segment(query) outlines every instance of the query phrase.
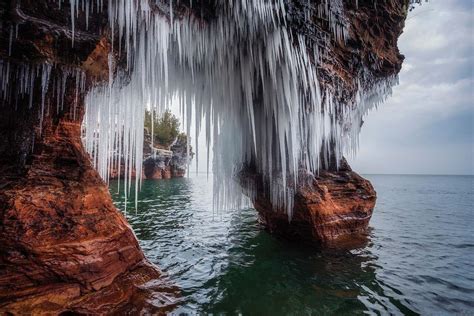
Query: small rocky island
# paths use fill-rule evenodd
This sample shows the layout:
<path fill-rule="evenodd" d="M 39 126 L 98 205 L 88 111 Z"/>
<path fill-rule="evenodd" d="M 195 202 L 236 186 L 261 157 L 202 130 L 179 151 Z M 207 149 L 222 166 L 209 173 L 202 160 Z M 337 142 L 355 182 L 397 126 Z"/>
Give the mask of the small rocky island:
<path fill-rule="evenodd" d="M 180 133 L 179 128 L 180 124 L 178 118 L 173 115 L 168 109 L 161 115 L 154 115 L 154 121 L 151 125 L 152 114 L 146 111 L 144 133 L 142 178 L 155 180 L 162 179 L 180 178 L 185 176 L 187 168 L 194 155 L 192 148 L 188 143 L 188 136 L 184 133 Z M 121 162 L 120 166 L 112 166 L 110 172 L 110 179 L 123 179 L 125 175 L 124 157 L 121 157 Z M 135 177 L 135 172 L 132 172 L 132 176 Z"/>
<path fill-rule="evenodd" d="M 169 148 L 169 149 L 156 148 L 149 143 L 148 146 L 144 145 L 144 178 L 149 179 L 167 179 L 184 177 L 188 166 L 193 156 L 193 152 L 190 150 L 188 154 L 186 135 L 184 134 L 180 134 Z"/>

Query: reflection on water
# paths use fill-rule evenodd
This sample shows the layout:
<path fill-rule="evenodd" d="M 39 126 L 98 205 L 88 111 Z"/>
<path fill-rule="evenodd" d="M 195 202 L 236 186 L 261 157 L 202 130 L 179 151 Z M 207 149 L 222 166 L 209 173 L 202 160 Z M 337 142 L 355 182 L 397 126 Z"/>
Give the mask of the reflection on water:
<path fill-rule="evenodd" d="M 253 315 L 310 314 L 361 314 L 369 311 L 380 314 L 474 313 L 472 298 L 474 294 L 473 217 L 473 177 L 369 176 L 378 191 L 378 205 L 371 223 L 371 238 L 365 247 L 349 251 L 320 251 L 276 238 L 261 230 L 256 221 L 256 215 L 253 209 L 223 212 L 212 212 L 212 181 L 200 176 L 194 178 L 151 181 L 145 181 L 139 199 L 139 211 L 129 211 L 127 216 L 148 258 L 162 269 L 182 290 L 183 298 L 175 312 L 193 314 L 197 312 Z M 125 208 L 116 191 L 117 183 L 111 183 L 111 190 L 119 208 Z"/>

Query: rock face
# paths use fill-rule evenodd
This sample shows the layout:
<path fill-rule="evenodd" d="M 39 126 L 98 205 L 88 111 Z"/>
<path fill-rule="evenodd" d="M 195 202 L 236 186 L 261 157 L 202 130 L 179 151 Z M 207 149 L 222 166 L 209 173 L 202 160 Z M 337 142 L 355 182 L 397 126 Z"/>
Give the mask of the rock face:
<path fill-rule="evenodd" d="M 181 135 L 177 137 L 176 141 L 170 146 L 169 150 L 165 149 L 155 148 L 151 143 L 151 137 L 148 131 L 145 128 L 144 143 L 144 152 L 143 171 L 142 178 L 144 179 L 157 180 L 162 179 L 181 178 L 185 176 L 190 161 L 193 157 L 194 154 L 191 148 L 188 156 L 186 136 Z M 119 171 L 118 167 L 111 168 L 110 177 L 112 179 L 122 179 L 126 176 L 124 171 L 125 167 L 122 158 L 122 164 Z M 132 170 L 131 178 L 135 178 L 136 174 L 135 170 Z"/>
<path fill-rule="evenodd" d="M 131 229 L 123 216 L 115 208 L 106 187 L 84 153 L 80 139 L 80 122 L 61 118 L 56 125 L 49 120 L 45 124 L 40 142 L 35 145 L 35 149 L 23 174 L 13 174 L 2 169 L 2 190 L 0 194 L 0 215 L 2 225 L 0 231 L 0 310 L 17 314 L 41 312 L 59 313 L 63 312 L 100 313 L 125 310 L 143 304 L 140 308 L 157 308 L 171 304 L 173 290 L 160 283 L 153 285 L 153 292 L 160 293 L 162 297 L 157 306 L 146 302 L 148 293 L 142 288 L 160 278 L 160 272 L 146 260 Z"/>
<path fill-rule="evenodd" d="M 155 180 L 160 179 L 172 179 L 172 169 L 171 162 L 173 155 L 172 151 L 160 149 L 156 149 L 153 155 L 151 155 L 145 159 L 143 164 L 144 174 L 146 179 L 151 179 Z"/>
<path fill-rule="evenodd" d="M 151 146 L 151 142 L 147 145 L 150 149 L 148 153 L 145 154 L 144 167 L 144 174 L 146 179 L 161 179 L 180 178 L 185 176 L 189 164 L 194 155 L 190 146 L 189 151 L 189 155 L 188 153 L 186 136 L 179 135 L 175 142 L 170 146 L 169 150 L 158 149 Z"/>
<path fill-rule="evenodd" d="M 139 310 L 163 314 L 173 303 L 177 289 L 165 284 L 158 269 L 146 260 L 130 227 L 123 216 L 114 206 L 106 186 L 92 166 L 82 144 L 80 127 L 84 112 L 83 97 L 90 85 L 108 76 L 107 55 L 110 51 L 109 43 L 101 34 L 106 18 L 100 14 L 91 14 L 88 33 L 82 22 L 77 27 L 73 49 L 67 8 L 59 9 L 57 1 L 20 1 L 5 1 L 0 4 L 2 26 L 0 33 L 0 53 L 2 82 L 0 118 L 0 314 L 59 314 L 65 312 L 90 314 L 125 313 Z M 13 34 L 18 24 L 18 38 L 10 48 L 9 41 Z"/>
<path fill-rule="evenodd" d="M 284 237 L 291 240 L 302 241 L 320 246 L 336 246 L 341 247 L 345 246 L 356 245 L 363 240 L 376 202 L 376 193 L 369 181 L 363 178 L 351 170 L 345 160 L 339 170 L 322 170 L 318 177 L 302 172 L 299 177 L 304 177 L 303 184 L 296 190 L 293 214 L 290 222 L 285 211 L 273 208 L 266 192 L 262 191 L 263 187 L 261 181 L 255 173 L 249 171 L 241 173 L 241 180 L 252 180 L 252 183 L 259 183 L 254 205 L 258 213 L 260 223 L 270 232 Z"/>
<path fill-rule="evenodd" d="M 336 157 L 321 157 L 321 170 L 317 177 L 301 172 L 307 180 L 305 185 L 298 188 L 295 193 L 295 203 L 291 222 L 283 211 L 270 204 L 268 185 L 264 185 L 261 174 L 257 172 L 255 166 L 247 166 L 240 175 L 242 187 L 246 190 L 256 185 L 258 189 L 256 193 L 248 191 L 260 216 L 260 220 L 270 232 L 295 240 L 302 240 L 320 245 L 330 245 L 342 240 L 354 240 L 366 231 L 376 200 L 376 194 L 370 183 L 352 171 L 344 160 L 338 170 L 335 166 Z M 342 1 L 342 8 L 347 19 L 348 33 L 348 41 L 330 41 L 324 48 L 327 53 L 322 56 L 318 69 L 323 87 L 332 91 L 342 104 L 349 104 L 356 96 L 356 92 L 359 84 L 370 86 L 377 81 L 395 77 L 400 71 L 404 56 L 400 54 L 397 44 L 398 38 L 402 33 L 408 9 L 415 1 L 391 1 L 377 2 L 375 6 L 373 1 Z M 316 16 L 310 16 L 310 24 L 304 19 L 309 3 L 303 0 L 288 0 L 288 27 L 295 34 L 304 34 L 306 39 L 314 44 L 322 43 L 321 34 L 329 32 L 327 22 Z M 358 82 L 357 78 L 359 73 L 364 73 L 364 82 Z"/>

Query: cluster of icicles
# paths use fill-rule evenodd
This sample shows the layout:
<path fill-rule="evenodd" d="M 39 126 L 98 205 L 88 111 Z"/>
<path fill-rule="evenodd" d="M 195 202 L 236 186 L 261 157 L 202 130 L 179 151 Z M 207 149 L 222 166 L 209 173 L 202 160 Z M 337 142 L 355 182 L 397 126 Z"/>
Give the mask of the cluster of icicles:
<path fill-rule="evenodd" d="M 238 206 L 242 201 L 242 189 L 234 178 L 243 167 L 252 165 L 263 177 L 269 197 L 275 209 L 286 211 L 290 220 L 292 216 L 294 195 L 300 167 L 315 174 L 332 156 L 337 164 L 345 153 L 353 153 L 356 149 L 361 120 L 368 110 L 382 101 L 391 90 L 394 79 L 373 84 L 370 91 L 361 88 L 353 104 L 340 105 L 329 90 L 321 91 L 316 66 L 320 59 L 317 47 L 307 47 L 304 36 L 293 37 L 286 28 L 286 15 L 284 1 L 236 0 L 218 2 L 217 17 L 206 24 L 191 15 L 174 19 L 171 0 L 168 16 L 153 13 L 148 1 L 117 0 L 109 3 L 109 16 L 111 28 L 118 28 L 120 40 L 125 46 L 129 67 L 132 71 L 130 77 L 110 74 L 109 84 L 94 88 L 88 95 L 85 122 L 86 148 L 92 155 L 97 169 L 105 180 L 112 164 L 120 168 L 123 156 L 127 189 L 134 180 L 138 192 L 141 180 L 144 112 L 148 108 L 159 113 L 175 102 L 179 102 L 188 135 L 193 121 L 196 128 L 195 141 L 202 129 L 205 134 L 208 154 L 213 147 L 214 204 L 219 209 Z M 319 15 L 327 17 L 335 41 L 345 41 L 347 34 L 342 11 L 342 1 L 323 1 L 317 8 Z M 252 199 L 256 197 L 255 184 L 246 182 L 247 192 Z M 109 69 L 114 69 L 111 58 Z M 206 165 L 209 172 L 209 157 Z M 137 177 L 132 180 L 132 171 Z"/>
<path fill-rule="evenodd" d="M 108 9 L 110 28 L 118 32 L 120 41 L 112 46 L 126 55 L 128 68 L 115 71 L 113 53 L 109 58 L 109 83 L 94 87 L 86 96 L 86 112 L 83 125 L 84 142 L 96 168 L 106 181 L 111 167 L 125 168 L 125 194 L 129 195 L 133 182 L 136 196 L 141 183 L 145 109 L 160 114 L 174 102 L 179 102 L 187 134 L 191 134 L 191 125 L 195 126 L 196 153 L 198 158 L 198 134 L 203 130 L 207 143 L 207 172 L 212 148 L 212 172 L 214 179 L 214 204 L 217 209 L 237 207 L 244 201 L 241 187 L 235 177 L 245 166 L 252 166 L 262 177 L 274 209 L 286 212 L 291 221 L 294 195 L 299 183 L 299 169 L 316 174 L 333 159 L 337 165 L 344 154 L 355 154 L 362 117 L 389 94 L 396 77 L 369 84 L 361 71 L 359 88 L 356 98 L 349 104 L 339 104 L 332 90 L 322 87 L 318 78 L 317 66 L 321 59 L 319 47 L 307 47 L 307 42 L 303 35 L 294 35 L 286 28 L 286 14 L 284 0 L 239 0 L 217 1 L 217 16 L 206 23 L 191 14 L 173 18 L 173 0 L 164 3 L 160 0 L 109 0 Z M 313 8 L 329 22 L 333 41 L 346 41 L 347 34 L 341 0 L 324 0 Z M 70 0 L 74 33 L 74 20 L 81 8 L 87 12 L 103 8 L 102 0 Z M 257 195 L 255 183 L 245 183 L 246 192 L 253 200 Z"/>
<path fill-rule="evenodd" d="M 81 69 L 51 64 L 46 62 L 37 64 L 19 63 L 11 63 L 7 60 L 0 59 L 0 107 L 3 103 L 10 104 L 14 104 L 16 110 L 21 99 L 27 99 L 30 111 L 34 107 L 33 102 L 35 98 L 35 91 L 36 83 L 39 81 L 41 101 L 38 113 L 39 127 L 39 132 L 41 135 L 43 128 L 43 118 L 49 114 L 49 110 L 58 113 L 65 111 L 65 103 L 66 87 L 68 80 L 75 83 L 74 98 L 73 106 L 68 109 L 71 116 L 75 121 L 77 114 L 78 97 L 85 91 L 86 75 Z M 60 75 L 58 76 L 52 76 L 52 70 L 58 66 Z"/>

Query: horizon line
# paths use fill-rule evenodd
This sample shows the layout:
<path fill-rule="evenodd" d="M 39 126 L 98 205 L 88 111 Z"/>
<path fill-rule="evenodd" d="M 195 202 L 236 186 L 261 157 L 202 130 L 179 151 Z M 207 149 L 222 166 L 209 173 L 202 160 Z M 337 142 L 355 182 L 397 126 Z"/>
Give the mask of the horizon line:
<path fill-rule="evenodd" d="M 413 173 L 371 173 L 359 172 L 352 170 L 352 171 L 362 175 L 396 175 L 417 176 L 474 176 L 474 174 L 440 174 L 420 173 L 419 174 Z M 193 171 L 189 170 L 189 176 L 197 174 L 207 174 L 211 175 L 214 173 L 211 171 L 208 172 L 204 171 Z"/>
<path fill-rule="evenodd" d="M 397 175 L 416 176 L 474 176 L 474 174 L 436 174 L 422 173 L 418 174 L 414 173 L 359 173 L 362 175 Z"/>

